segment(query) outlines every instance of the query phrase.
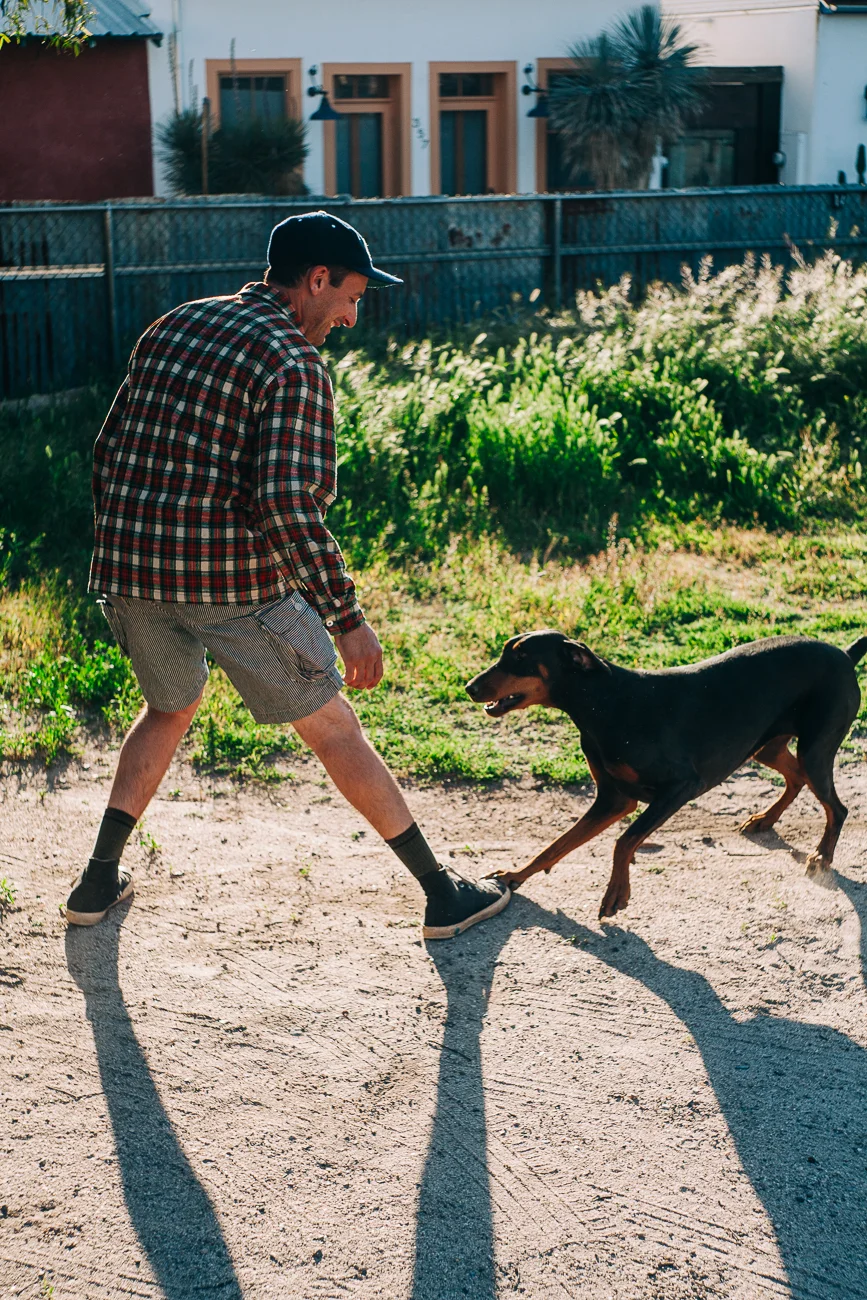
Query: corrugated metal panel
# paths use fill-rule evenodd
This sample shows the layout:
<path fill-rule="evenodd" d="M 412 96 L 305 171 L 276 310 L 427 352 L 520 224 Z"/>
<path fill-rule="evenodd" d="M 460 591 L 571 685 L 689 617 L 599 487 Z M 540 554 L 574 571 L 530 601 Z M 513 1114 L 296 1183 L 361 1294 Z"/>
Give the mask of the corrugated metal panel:
<path fill-rule="evenodd" d="M 121 0 L 91 0 L 91 8 L 96 12 L 87 25 L 92 37 L 130 37 L 159 38 L 163 34 L 149 20 L 149 9 L 138 3 L 128 4 Z"/>

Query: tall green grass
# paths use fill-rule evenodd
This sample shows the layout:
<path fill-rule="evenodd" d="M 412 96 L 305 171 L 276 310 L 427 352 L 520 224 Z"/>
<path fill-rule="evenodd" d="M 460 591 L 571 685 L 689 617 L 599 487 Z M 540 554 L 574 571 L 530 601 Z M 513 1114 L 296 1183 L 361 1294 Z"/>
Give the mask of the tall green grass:
<path fill-rule="evenodd" d="M 515 717 L 494 728 L 465 702 L 463 684 L 516 628 L 557 625 L 627 663 L 671 663 L 699 657 L 758 635 L 798 628 L 842 641 L 864 631 L 867 570 L 861 539 L 867 410 L 858 382 L 867 369 L 867 274 L 829 253 L 812 267 L 799 266 L 785 280 L 775 267 L 750 263 L 652 290 L 641 304 L 631 302 L 627 284 L 578 298 L 574 310 L 452 337 L 403 343 L 384 341 L 330 356 L 338 404 L 339 494 L 329 522 L 361 577 L 363 601 L 386 646 L 390 675 L 380 691 L 355 698 L 374 739 L 396 770 L 417 775 L 485 778 L 525 772 L 550 780 L 577 779 L 584 771 L 573 733 L 553 716 Z M 90 450 L 112 392 L 95 388 L 71 403 L 0 414 L 0 750 L 10 757 L 52 759 L 80 743 L 85 721 L 117 729 L 128 723 L 140 701 L 134 681 L 84 588 L 91 541 Z M 210 768 L 261 776 L 297 747 L 291 731 L 254 727 L 225 679 L 217 673 L 188 744 L 191 757 Z M 753 581 L 756 569 L 769 575 L 760 593 Z"/>

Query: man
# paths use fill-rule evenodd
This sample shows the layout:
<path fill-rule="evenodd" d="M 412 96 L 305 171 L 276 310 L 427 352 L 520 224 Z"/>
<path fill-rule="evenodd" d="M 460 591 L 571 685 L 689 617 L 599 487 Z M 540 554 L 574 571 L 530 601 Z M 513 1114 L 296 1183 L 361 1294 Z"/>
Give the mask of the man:
<path fill-rule="evenodd" d="M 291 723 L 321 761 L 335 784 L 416 877 L 426 897 L 423 934 L 429 938 L 448 938 L 506 907 L 510 891 L 495 881 L 471 882 L 437 863 L 395 781 L 366 738 L 340 686 L 361 690 L 376 688 L 384 672 L 380 644 L 360 608 L 339 548 L 322 519 L 337 489 L 332 387 L 318 350 L 333 327 L 354 325 L 364 289 L 403 283 L 373 266 L 367 244 L 354 228 L 328 213 L 316 212 L 286 219 L 271 232 L 265 281 L 246 285 L 237 295 L 186 303 L 148 328 L 133 350 L 129 371 L 96 442 L 94 471 L 95 545 L 90 581 L 118 643 L 131 660 L 147 704 L 124 740 L 108 804 L 90 860 L 68 896 L 67 918 L 72 924 L 93 925 L 133 890 L 130 873 L 119 866 L 126 841 L 154 795 L 201 700 L 208 673 L 205 651 L 225 670 L 258 723 Z M 330 632 L 345 666 L 341 680 Z"/>

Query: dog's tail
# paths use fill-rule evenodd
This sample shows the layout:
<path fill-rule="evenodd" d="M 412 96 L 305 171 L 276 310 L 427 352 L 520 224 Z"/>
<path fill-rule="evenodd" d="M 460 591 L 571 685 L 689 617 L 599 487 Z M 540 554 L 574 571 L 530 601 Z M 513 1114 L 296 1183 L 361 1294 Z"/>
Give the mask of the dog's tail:
<path fill-rule="evenodd" d="M 858 664 L 867 652 L 867 635 L 860 638 L 847 648 L 846 652 L 853 664 Z"/>

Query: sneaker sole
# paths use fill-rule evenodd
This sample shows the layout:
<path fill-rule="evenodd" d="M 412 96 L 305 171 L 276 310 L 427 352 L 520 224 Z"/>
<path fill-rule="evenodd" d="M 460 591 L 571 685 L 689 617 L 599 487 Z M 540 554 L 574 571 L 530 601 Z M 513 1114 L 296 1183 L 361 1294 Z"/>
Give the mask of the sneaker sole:
<path fill-rule="evenodd" d="M 423 925 L 422 930 L 424 939 L 449 939 L 458 936 L 472 926 L 495 915 L 504 909 L 512 898 L 511 890 L 507 887 L 500 897 L 489 906 L 459 923 L 447 926 L 431 926 Z"/>
<path fill-rule="evenodd" d="M 131 880 L 109 907 L 99 912 L 80 912 L 67 910 L 66 919 L 69 924 L 81 926 L 90 926 L 98 924 L 107 914 L 111 907 L 115 906 L 134 894 L 134 887 Z"/>

